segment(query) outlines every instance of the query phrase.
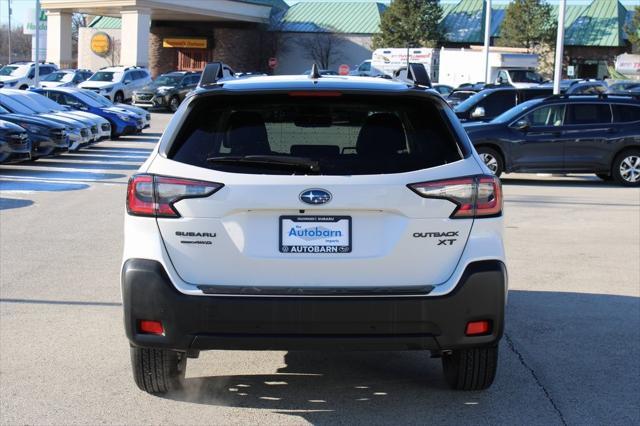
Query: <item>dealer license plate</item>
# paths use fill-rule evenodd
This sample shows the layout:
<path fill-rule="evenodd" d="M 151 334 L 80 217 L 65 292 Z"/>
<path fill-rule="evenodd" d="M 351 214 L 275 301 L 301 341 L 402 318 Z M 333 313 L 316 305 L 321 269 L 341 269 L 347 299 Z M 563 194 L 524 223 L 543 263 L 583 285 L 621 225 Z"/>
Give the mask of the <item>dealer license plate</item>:
<path fill-rule="evenodd" d="M 280 229 L 279 250 L 283 253 L 351 253 L 351 217 L 347 216 L 280 216 Z"/>

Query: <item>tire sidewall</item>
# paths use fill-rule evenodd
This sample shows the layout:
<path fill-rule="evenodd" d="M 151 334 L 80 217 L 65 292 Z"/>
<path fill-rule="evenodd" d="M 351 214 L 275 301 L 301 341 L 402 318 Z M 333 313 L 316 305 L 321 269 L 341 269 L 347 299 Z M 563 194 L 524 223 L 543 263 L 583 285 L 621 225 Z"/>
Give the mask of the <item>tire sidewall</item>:
<path fill-rule="evenodd" d="M 640 186 L 640 181 L 633 183 L 625 180 L 620 173 L 620 166 L 623 160 L 629 156 L 633 155 L 640 156 L 640 149 L 631 149 L 622 152 L 616 156 L 613 162 L 612 166 L 611 175 L 614 181 L 619 184 L 623 186 L 632 187 L 636 187 Z"/>
<path fill-rule="evenodd" d="M 169 111 L 173 113 L 175 113 L 179 107 L 180 103 L 179 97 L 175 95 L 171 97 L 169 103 Z M 176 102 L 174 108 L 174 101 Z"/>
<path fill-rule="evenodd" d="M 504 161 L 501 154 L 494 149 L 493 148 L 481 146 L 481 147 L 476 148 L 477 152 L 480 157 L 484 154 L 489 155 L 496 159 L 497 165 L 496 171 L 495 171 L 494 175 L 498 177 L 504 172 Z M 481 161 L 483 161 L 481 157 Z"/>

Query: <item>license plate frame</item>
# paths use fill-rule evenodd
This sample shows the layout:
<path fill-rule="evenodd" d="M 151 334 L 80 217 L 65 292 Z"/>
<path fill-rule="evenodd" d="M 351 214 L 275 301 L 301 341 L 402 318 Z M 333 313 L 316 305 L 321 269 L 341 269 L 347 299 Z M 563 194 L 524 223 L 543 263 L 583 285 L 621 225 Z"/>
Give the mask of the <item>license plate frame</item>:
<path fill-rule="evenodd" d="M 352 217 L 341 215 L 315 215 L 311 216 L 297 215 L 283 215 L 278 218 L 279 224 L 279 252 L 287 254 L 344 254 L 351 253 L 352 249 Z M 346 244 L 334 245 L 310 244 L 306 245 L 302 244 L 286 244 L 283 240 L 283 227 L 286 221 L 290 221 L 294 224 L 300 223 L 309 224 L 325 224 L 329 223 L 338 224 L 343 221 L 346 221 Z M 340 236 L 329 236 L 325 238 L 344 238 L 341 234 Z M 335 229 L 337 226 L 332 229 L 328 229 L 328 231 L 342 231 L 342 229 Z M 318 237 L 321 239 L 326 237 Z"/>

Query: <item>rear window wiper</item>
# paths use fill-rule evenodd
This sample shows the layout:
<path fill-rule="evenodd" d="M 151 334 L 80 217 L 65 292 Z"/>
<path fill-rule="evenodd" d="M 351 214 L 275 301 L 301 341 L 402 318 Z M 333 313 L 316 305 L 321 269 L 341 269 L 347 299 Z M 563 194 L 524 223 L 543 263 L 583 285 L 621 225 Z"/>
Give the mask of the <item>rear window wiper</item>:
<path fill-rule="evenodd" d="M 245 156 L 219 156 L 207 158 L 207 162 L 213 164 L 221 164 L 238 165 L 252 167 L 261 167 L 271 169 L 276 169 L 306 171 L 314 173 L 319 173 L 320 169 L 318 161 L 303 157 L 282 156 L 274 155 L 247 155 Z"/>

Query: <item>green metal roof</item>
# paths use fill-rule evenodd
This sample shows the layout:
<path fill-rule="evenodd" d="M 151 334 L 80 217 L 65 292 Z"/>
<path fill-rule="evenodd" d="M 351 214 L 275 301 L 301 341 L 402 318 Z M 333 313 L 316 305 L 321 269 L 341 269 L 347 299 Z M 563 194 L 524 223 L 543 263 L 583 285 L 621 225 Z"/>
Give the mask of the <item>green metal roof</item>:
<path fill-rule="evenodd" d="M 623 5 L 617 0 L 594 0 L 589 6 L 585 8 L 565 30 L 565 44 L 579 46 L 619 46 L 624 44 L 624 27 L 627 17 L 627 11 Z"/>
<path fill-rule="evenodd" d="M 285 4 L 283 0 L 238 0 L 247 2 L 270 5 L 279 11 L 274 19 L 282 18 L 273 29 L 290 32 L 328 32 L 362 34 L 373 34 L 379 31 L 381 14 L 386 10 L 387 5 L 380 1 L 349 1 L 327 0 L 304 1 L 293 4 L 286 10 L 280 7 Z M 640 4 L 640 0 L 594 0 L 590 3 L 568 0 L 565 16 L 565 45 L 574 46 L 621 46 L 625 44 L 626 36 L 624 29 L 625 22 L 631 19 L 634 5 Z M 483 42 L 484 28 L 484 0 L 461 0 L 456 2 L 442 2 L 443 18 L 440 24 L 449 42 L 477 44 Z M 491 33 L 493 37 L 499 37 L 501 24 L 504 18 L 508 2 L 496 1 L 492 8 L 492 18 Z M 95 17 L 88 27 L 99 29 L 119 29 L 122 25 L 119 17 Z M 558 13 L 557 2 L 550 1 L 554 16 Z"/>
<path fill-rule="evenodd" d="M 632 10 L 628 11 L 619 0 L 594 0 L 589 4 L 580 4 L 576 3 L 567 5 L 565 12 L 565 45 L 574 46 L 624 46 L 626 36 L 624 30 L 625 22 L 631 18 Z M 447 3 L 443 4 L 444 16 L 440 22 L 446 38 L 449 42 L 463 43 L 482 43 L 484 32 L 484 0 L 462 0 L 455 4 Z M 500 26 L 504 18 L 508 3 L 501 2 L 493 5 L 491 31 L 492 37 L 499 37 Z M 553 15 L 557 18 L 558 4 L 552 4 Z"/>
<path fill-rule="evenodd" d="M 448 12 L 441 21 L 441 25 L 447 40 L 451 42 L 468 43 L 475 43 L 480 42 L 483 38 L 483 31 L 485 15 L 484 14 L 483 0 L 462 0 L 452 8 Z"/>
<path fill-rule="evenodd" d="M 121 18 L 105 16 L 97 16 L 89 23 L 88 27 L 98 29 L 121 29 Z"/>
<path fill-rule="evenodd" d="M 362 2 L 344 1 L 322 2 L 304 2 L 293 4 L 286 12 L 280 22 L 278 30 L 290 32 L 330 32 L 364 34 L 370 34 L 379 32 L 380 16 L 387 6 L 380 2 Z"/>

